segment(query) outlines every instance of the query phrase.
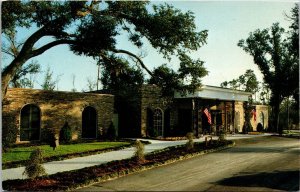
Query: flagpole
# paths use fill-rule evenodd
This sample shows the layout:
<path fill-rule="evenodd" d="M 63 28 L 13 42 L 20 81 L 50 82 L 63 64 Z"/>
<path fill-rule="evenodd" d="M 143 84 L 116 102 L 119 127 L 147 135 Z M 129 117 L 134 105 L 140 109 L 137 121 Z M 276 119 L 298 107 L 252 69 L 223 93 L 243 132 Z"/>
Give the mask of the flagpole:
<path fill-rule="evenodd" d="M 288 95 L 287 102 L 287 130 L 289 130 L 289 97 Z"/>

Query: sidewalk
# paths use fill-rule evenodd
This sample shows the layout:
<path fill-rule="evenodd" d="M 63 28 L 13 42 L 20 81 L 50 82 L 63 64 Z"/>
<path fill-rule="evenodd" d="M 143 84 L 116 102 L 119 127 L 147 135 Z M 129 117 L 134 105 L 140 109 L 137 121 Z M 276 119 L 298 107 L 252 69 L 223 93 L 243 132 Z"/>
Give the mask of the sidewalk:
<path fill-rule="evenodd" d="M 131 148 L 126 148 L 121 150 L 108 152 L 89 156 L 75 158 L 59 161 L 55 161 L 44 163 L 43 165 L 48 175 L 54 174 L 60 172 L 75 170 L 102 164 L 112 161 L 117 160 L 126 159 L 132 157 L 135 151 L 134 147 L 129 147 Z M 173 146 L 185 144 L 188 140 L 172 141 L 166 141 L 146 139 L 140 139 L 151 142 L 151 144 L 145 145 L 145 153 L 149 153 L 158 150 Z M 24 179 L 27 177 L 21 174 L 24 172 L 24 167 L 17 167 L 19 168 L 14 168 L 2 170 L 1 173 L 2 181 L 13 179 Z M 254 135 L 243 135 L 237 134 L 235 135 L 229 135 L 225 138 L 229 139 L 227 140 L 242 139 L 255 137 L 268 136 L 272 134 Z M 205 141 L 205 136 L 198 139 L 194 139 L 194 143 L 195 142 Z M 217 139 L 217 136 L 213 136 L 213 139 Z"/>

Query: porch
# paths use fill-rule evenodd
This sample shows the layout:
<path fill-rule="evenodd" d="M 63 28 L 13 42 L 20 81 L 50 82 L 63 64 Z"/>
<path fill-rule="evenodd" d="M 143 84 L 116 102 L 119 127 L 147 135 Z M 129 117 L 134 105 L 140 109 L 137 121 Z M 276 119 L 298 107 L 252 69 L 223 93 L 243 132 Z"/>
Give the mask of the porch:
<path fill-rule="evenodd" d="M 181 132 L 181 134 L 188 132 L 194 132 L 195 135 L 198 136 L 202 134 L 209 134 L 218 135 L 221 130 L 228 133 L 233 133 L 242 132 L 242 128 L 244 123 L 244 114 L 243 103 L 248 101 L 248 99 L 251 95 L 251 93 L 247 92 L 217 87 L 209 86 L 203 86 L 201 89 L 192 94 L 187 94 L 183 96 L 178 93 L 175 94 L 174 99 L 174 104 L 177 109 L 177 115 L 175 115 L 174 128 L 174 132 Z"/>

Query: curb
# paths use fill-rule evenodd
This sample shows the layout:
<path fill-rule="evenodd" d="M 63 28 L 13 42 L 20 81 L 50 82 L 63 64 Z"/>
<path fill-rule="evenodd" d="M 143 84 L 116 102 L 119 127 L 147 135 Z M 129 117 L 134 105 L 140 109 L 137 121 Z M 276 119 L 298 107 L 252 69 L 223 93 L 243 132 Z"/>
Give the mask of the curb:
<path fill-rule="evenodd" d="M 132 158 L 121 160 L 112 161 L 107 164 L 99 165 L 94 167 L 90 167 L 77 170 L 62 172 L 52 175 L 47 176 L 43 176 L 36 179 L 46 182 L 41 185 L 42 188 L 35 188 L 35 190 L 67 191 L 71 191 L 92 185 L 96 183 L 102 182 L 119 178 L 131 174 L 140 172 L 162 166 L 188 159 L 205 154 L 223 150 L 231 147 L 235 145 L 235 142 L 231 140 L 228 140 L 230 143 L 215 148 L 203 150 L 196 152 L 188 153 L 175 156 L 167 158 L 158 159 L 158 161 L 147 161 L 143 164 L 133 165 L 136 164 L 132 162 Z M 20 190 L 28 190 L 29 188 L 33 189 L 34 181 L 27 183 L 28 179 L 22 180 L 18 179 L 16 180 L 8 180 L 3 182 L 2 185 L 6 186 L 7 190 L 18 190 L 18 186 L 25 186 Z M 184 143 L 183 145 L 175 146 L 156 151 L 152 153 L 155 157 L 155 152 L 159 155 L 165 152 L 169 152 L 173 149 L 184 147 Z M 57 178 L 64 178 L 65 176 L 66 180 L 60 184 L 55 185 Z M 103 166 L 103 174 L 100 172 Z M 117 167 L 120 165 L 122 167 Z"/>
<path fill-rule="evenodd" d="M 178 162 L 184 160 L 203 155 L 210 153 L 224 150 L 232 147 L 235 146 L 235 142 L 231 140 L 233 143 L 231 144 L 213 149 L 203 150 L 205 151 L 196 152 L 189 154 L 184 155 L 177 158 L 170 159 L 163 162 L 160 162 L 156 164 L 152 165 L 144 165 L 138 168 L 134 169 L 128 169 L 124 171 L 110 174 L 99 177 L 95 180 L 85 184 L 72 188 L 66 189 L 69 191 L 71 190 L 83 188 L 94 184 L 96 183 L 108 181 L 116 179 L 132 174 L 137 173 L 166 165 L 167 165 Z M 160 151 L 164 151 L 164 148 L 163 150 L 155 151 L 155 153 L 162 152 Z"/>

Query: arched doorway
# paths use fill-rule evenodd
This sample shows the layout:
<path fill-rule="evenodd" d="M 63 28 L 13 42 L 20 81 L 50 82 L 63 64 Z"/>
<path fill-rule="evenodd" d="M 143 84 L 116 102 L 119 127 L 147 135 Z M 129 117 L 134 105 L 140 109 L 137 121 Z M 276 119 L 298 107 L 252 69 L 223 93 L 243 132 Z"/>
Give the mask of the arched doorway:
<path fill-rule="evenodd" d="M 153 113 L 153 126 L 157 136 L 163 136 L 163 113 L 161 109 L 157 108 L 156 108 Z"/>
<path fill-rule="evenodd" d="M 261 110 L 259 118 L 259 122 L 262 124 L 263 128 L 265 128 L 264 123 L 264 114 Z"/>
<path fill-rule="evenodd" d="M 82 138 L 96 138 L 97 134 L 97 115 L 96 110 L 92 107 L 89 106 L 85 108 L 82 113 Z"/>
<path fill-rule="evenodd" d="M 21 110 L 20 122 L 20 140 L 23 141 L 28 141 L 39 140 L 40 136 L 40 110 L 38 106 L 31 104 L 27 104 L 29 105 L 25 105 Z"/>

